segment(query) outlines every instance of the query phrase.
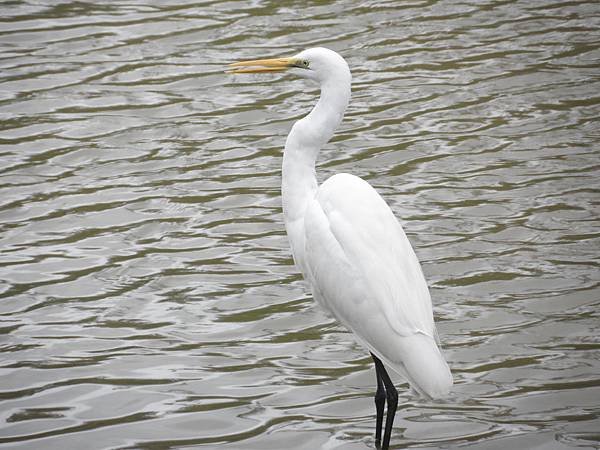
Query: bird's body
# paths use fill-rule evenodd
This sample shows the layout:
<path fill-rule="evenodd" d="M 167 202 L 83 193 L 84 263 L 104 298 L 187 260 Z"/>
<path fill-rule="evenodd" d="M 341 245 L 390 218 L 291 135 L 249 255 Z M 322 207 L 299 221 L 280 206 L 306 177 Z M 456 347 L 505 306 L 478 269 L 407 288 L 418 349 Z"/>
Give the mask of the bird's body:
<path fill-rule="evenodd" d="M 288 67 L 320 83 L 321 97 L 309 115 L 294 124 L 285 144 L 282 172 L 282 194 L 285 224 L 295 262 L 310 285 L 315 299 L 356 335 L 358 339 L 371 353 L 376 363 L 378 379 L 378 438 L 379 442 L 384 399 L 381 393 L 385 383 L 385 391 L 394 390 L 381 361 L 406 378 L 417 391 L 429 397 L 440 397 L 447 393 L 452 385 L 452 375 L 438 347 L 429 291 L 418 260 L 401 226 L 384 200 L 367 182 L 351 174 L 335 174 L 318 187 L 315 171 L 315 163 L 320 150 L 329 140 L 341 121 L 350 97 L 351 74 L 345 60 L 332 50 L 317 48 L 303 51 L 295 57 L 277 60 L 262 60 L 236 64 L 243 67 L 260 65 L 267 69 L 234 69 L 235 72 L 279 71 L 278 67 Z M 388 445 L 391 429 L 390 408 L 395 400 L 388 395 L 388 415 L 384 448 Z"/>
<path fill-rule="evenodd" d="M 307 205 L 304 217 L 304 253 L 298 257 L 307 272 L 303 274 L 312 286 L 314 298 L 356 335 L 360 342 L 394 370 L 406 378 L 415 389 L 430 397 L 440 397 L 447 392 L 451 381 L 449 369 L 436 344 L 436 334 L 428 289 L 416 256 L 400 225 L 387 205 L 375 190 L 364 180 L 350 174 L 336 174 L 321 185 L 315 198 Z"/>

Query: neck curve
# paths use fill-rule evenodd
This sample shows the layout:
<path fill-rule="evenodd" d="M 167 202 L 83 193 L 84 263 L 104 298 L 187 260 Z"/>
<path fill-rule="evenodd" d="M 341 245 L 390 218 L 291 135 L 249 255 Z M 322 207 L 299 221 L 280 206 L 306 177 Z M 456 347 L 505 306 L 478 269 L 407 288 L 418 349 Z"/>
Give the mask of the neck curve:
<path fill-rule="evenodd" d="M 284 151 L 282 174 L 282 189 L 284 213 L 286 217 L 295 212 L 303 212 L 304 208 L 295 201 L 296 197 L 314 194 L 317 188 L 315 169 L 316 160 L 321 149 L 331 138 L 341 122 L 350 98 L 350 76 L 330 78 L 321 83 L 321 93 L 318 102 L 308 115 L 294 124 L 287 138 Z"/>
<path fill-rule="evenodd" d="M 296 262 L 304 272 L 303 264 L 299 259 L 303 251 L 304 242 L 303 236 L 304 230 L 303 218 L 306 207 L 308 201 L 315 197 L 318 187 L 315 170 L 315 165 L 320 149 L 330 140 L 341 121 L 349 101 L 351 80 L 349 70 L 321 81 L 321 93 L 318 102 L 308 115 L 294 124 L 287 138 L 284 151 L 282 173 L 282 199 L 285 224 Z"/>
<path fill-rule="evenodd" d="M 336 78 L 322 82 L 320 97 L 316 105 L 308 115 L 294 124 L 286 141 L 284 154 L 298 151 L 313 158 L 315 162 L 320 150 L 331 138 L 341 122 L 350 98 L 350 81 Z"/>

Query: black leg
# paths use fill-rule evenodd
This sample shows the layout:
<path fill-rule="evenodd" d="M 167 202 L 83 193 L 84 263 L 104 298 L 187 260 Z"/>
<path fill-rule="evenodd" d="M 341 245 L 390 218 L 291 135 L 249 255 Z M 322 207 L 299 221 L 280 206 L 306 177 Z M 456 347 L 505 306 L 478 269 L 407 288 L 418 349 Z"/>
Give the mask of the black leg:
<path fill-rule="evenodd" d="M 383 442 L 382 450 L 388 450 L 393 424 L 398 402 L 398 394 L 386 370 L 381 361 L 374 354 L 372 356 L 374 360 L 378 377 L 378 393 L 379 391 L 379 378 L 383 383 L 385 389 L 387 404 L 387 414 Z M 379 410 L 378 415 L 379 417 Z M 377 434 L 376 439 L 377 441 Z"/>
<path fill-rule="evenodd" d="M 376 431 L 375 440 L 377 449 L 380 449 L 381 445 L 381 438 L 383 423 L 383 416 L 386 397 L 383 381 L 377 362 L 377 357 L 371 353 L 372 358 L 375 362 L 376 373 L 377 383 L 377 390 L 375 396 L 375 402 L 377 414 L 376 425 Z"/>

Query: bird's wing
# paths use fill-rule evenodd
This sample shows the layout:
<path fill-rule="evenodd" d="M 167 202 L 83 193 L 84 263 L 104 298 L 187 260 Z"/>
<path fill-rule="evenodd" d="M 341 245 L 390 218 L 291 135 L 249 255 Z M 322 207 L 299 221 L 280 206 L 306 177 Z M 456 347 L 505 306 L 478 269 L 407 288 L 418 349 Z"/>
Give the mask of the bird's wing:
<path fill-rule="evenodd" d="M 445 396 L 453 384 L 451 372 L 437 345 L 430 295 L 418 260 L 406 236 L 389 207 L 369 184 L 357 177 L 346 174 L 338 174 L 327 180 L 319 189 L 316 196 L 307 206 L 304 217 L 304 253 L 301 258 L 304 271 L 312 286 L 315 297 L 345 325 L 352 330 L 367 348 L 409 381 L 416 390 L 430 397 Z"/>
<path fill-rule="evenodd" d="M 418 260 L 401 226 L 388 206 L 376 191 L 364 180 L 350 174 L 336 174 L 322 184 L 315 199 L 307 207 L 305 218 L 305 259 L 310 272 L 309 277 L 314 289 L 334 315 L 365 340 L 369 333 L 367 320 L 364 316 L 383 318 L 398 336 L 410 336 L 418 333 L 436 338 L 430 295 Z M 364 317 L 355 318 L 359 310 Z"/>

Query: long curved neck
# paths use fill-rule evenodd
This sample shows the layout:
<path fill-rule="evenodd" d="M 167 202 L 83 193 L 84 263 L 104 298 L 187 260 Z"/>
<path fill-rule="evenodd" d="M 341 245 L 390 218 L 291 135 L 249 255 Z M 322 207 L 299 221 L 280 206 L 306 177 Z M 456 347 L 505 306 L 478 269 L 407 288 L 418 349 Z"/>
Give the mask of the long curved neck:
<path fill-rule="evenodd" d="M 303 214 L 307 201 L 314 196 L 318 187 L 315 171 L 315 165 L 320 149 L 330 140 L 341 121 L 350 98 L 350 77 L 343 76 L 324 81 L 321 85 L 321 95 L 316 105 L 308 115 L 294 124 L 287 138 L 284 152 L 282 172 L 282 190 L 283 206 L 286 225 Z"/>
<path fill-rule="evenodd" d="M 284 152 L 282 172 L 282 198 L 284 217 L 287 232 L 295 261 L 305 275 L 307 274 L 304 262 L 304 215 L 308 201 L 314 198 L 318 188 L 315 170 L 315 163 L 320 150 L 331 138 L 342 119 L 350 97 L 350 77 L 349 73 L 321 83 L 321 95 L 316 105 L 308 115 L 294 124 L 287 138 Z"/>

